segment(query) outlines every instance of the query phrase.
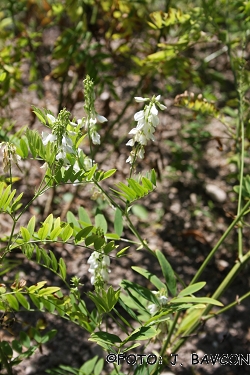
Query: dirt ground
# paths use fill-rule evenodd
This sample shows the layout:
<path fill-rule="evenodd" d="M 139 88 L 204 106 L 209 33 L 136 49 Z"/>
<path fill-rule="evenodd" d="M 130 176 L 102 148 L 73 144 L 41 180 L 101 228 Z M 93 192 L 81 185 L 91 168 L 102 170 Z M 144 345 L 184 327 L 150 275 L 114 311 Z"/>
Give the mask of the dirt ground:
<path fill-rule="evenodd" d="M 233 165 L 226 162 L 232 150 L 232 142 L 228 140 L 223 141 L 223 151 L 219 150 L 215 137 L 224 137 L 224 130 L 218 122 L 212 121 L 204 128 L 212 133 L 212 137 L 202 144 L 202 155 L 196 159 L 192 160 L 192 150 L 179 135 L 183 126 L 182 120 L 179 110 L 174 105 L 174 99 L 162 96 L 168 109 L 160 114 L 161 123 L 155 134 L 156 141 L 147 148 L 145 161 L 138 167 L 148 169 L 155 167 L 160 178 L 155 192 L 138 203 L 147 208 L 146 218 L 139 218 L 133 215 L 132 219 L 143 238 L 148 239 L 149 248 L 162 250 L 173 268 L 186 283 L 190 281 L 206 256 L 232 221 L 231 215 L 236 213 L 236 205 L 233 201 L 232 183 L 228 177 L 234 170 Z M 206 322 L 194 336 L 190 337 L 178 353 L 178 361 L 175 366 L 171 365 L 166 368 L 164 374 L 191 375 L 219 374 L 235 375 L 239 373 L 247 373 L 250 364 L 234 364 L 236 356 L 230 357 L 231 365 L 224 365 L 222 360 L 213 365 L 210 356 L 226 354 L 231 355 L 248 354 L 250 339 L 249 313 L 250 301 L 246 300 L 229 311 Z M 38 313 L 17 313 L 13 331 L 14 335 L 25 328 L 25 322 L 34 323 L 41 317 L 46 321 L 47 329 L 58 329 L 58 334 L 51 342 L 41 347 L 32 358 L 22 362 L 15 370 L 17 375 L 44 375 L 47 369 L 51 369 L 61 364 L 79 367 L 87 360 L 97 354 L 106 357 L 102 350 L 88 340 L 88 335 L 80 328 L 55 316 Z M 80 205 L 90 212 L 96 203 L 90 199 L 92 194 L 89 187 L 77 187 L 68 186 L 58 187 L 54 193 L 50 191 L 35 202 L 23 219 L 25 223 L 35 213 L 38 222 L 42 220 L 51 212 L 56 216 L 65 216 L 67 209 L 75 213 Z M 128 139 L 127 133 L 133 124 L 133 115 L 139 106 L 133 104 L 128 108 L 120 122 L 114 126 L 111 138 L 100 149 L 95 159 L 103 169 L 117 168 L 116 181 L 128 175 L 129 167 L 125 162 L 130 150 L 125 145 Z M 45 97 L 40 99 L 26 89 L 10 103 L 16 130 L 25 125 L 40 131 L 44 128 L 33 117 L 30 109 L 31 104 L 50 109 L 56 114 L 58 99 L 58 88 L 53 81 L 45 81 Z M 236 228 L 222 246 L 200 280 L 208 282 L 203 292 L 210 296 L 225 277 L 235 262 L 237 255 Z M 146 283 L 130 269 L 132 265 L 144 267 L 160 275 L 158 263 L 145 251 L 136 251 L 132 245 L 127 256 L 120 259 L 112 258 L 110 281 L 114 288 L 118 288 L 122 278 Z M 55 245 L 51 248 L 58 257 L 62 255 L 67 265 L 69 278 L 75 275 L 81 278 L 83 294 L 92 289 L 87 262 L 89 252 L 80 247 Z M 38 161 L 24 161 L 19 163 L 24 174 L 18 184 L 18 190 L 25 192 L 24 197 L 28 201 L 41 179 L 42 174 L 41 165 Z M 29 284 L 47 279 L 50 284 L 61 286 L 53 274 L 24 259 L 21 253 L 11 253 L 10 258 L 20 259 L 19 276 L 27 280 Z M 123 105 L 135 83 L 132 76 L 130 79 L 117 79 L 115 83 L 121 102 L 110 99 L 108 121 L 113 121 L 122 109 Z M 239 276 L 234 280 L 229 290 L 220 299 L 225 305 L 230 303 L 248 291 L 250 282 L 248 265 Z M 176 156 L 168 141 L 178 142 L 182 150 L 182 170 L 174 170 L 172 166 Z M 77 118 L 83 116 L 83 102 L 76 102 L 72 112 Z M 161 349 L 161 343 L 155 343 L 143 349 L 145 355 Z M 10 230 L 10 223 L 1 215 L 1 232 L 7 234 Z M 245 251 L 249 249 L 249 230 L 245 229 L 244 234 Z M 4 330 L 0 330 L 1 339 L 11 339 L 15 337 Z M 101 112 L 105 115 L 105 102 L 99 98 L 97 104 Z M 209 183 L 217 187 L 217 195 L 210 194 L 208 187 Z M 132 373 L 134 369 L 125 363 L 123 370 L 126 374 Z M 132 234 L 126 229 L 124 233 L 125 238 L 133 239 Z M 109 321 L 111 332 L 118 334 L 117 330 Z M 104 373 L 109 373 L 112 367 L 106 364 Z M 72 194 L 73 199 L 69 204 L 66 193 Z M 196 171 L 195 175 L 188 167 L 190 163 Z M 103 138 L 106 131 L 104 127 L 100 132 Z M 218 198 L 218 187 L 223 198 Z M 197 364 L 197 357 L 200 363 L 204 357 L 202 364 Z"/>

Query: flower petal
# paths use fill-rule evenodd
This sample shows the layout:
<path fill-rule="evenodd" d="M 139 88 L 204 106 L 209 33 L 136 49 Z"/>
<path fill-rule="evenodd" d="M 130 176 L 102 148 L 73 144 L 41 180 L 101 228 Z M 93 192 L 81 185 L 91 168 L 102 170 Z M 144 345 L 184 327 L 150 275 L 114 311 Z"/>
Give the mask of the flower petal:
<path fill-rule="evenodd" d="M 52 115 L 48 113 L 47 116 L 47 117 L 50 123 L 51 121 L 52 125 L 56 120 L 56 118 Z"/>
<path fill-rule="evenodd" d="M 151 108 L 150 113 L 153 115 L 157 115 L 158 113 L 158 111 L 154 103 Z"/>
<path fill-rule="evenodd" d="M 101 115 L 98 115 L 97 113 L 96 117 L 97 121 L 101 123 L 103 123 L 107 121 L 109 120 L 105 119 L 107 118 Z"/>
<path fill-rule="evenodd" d="M 135 101 L 139 103 L 149 101 L 149 98 L 135 97 L 134 96 Z"/>
<path fill-rule="evenodd" d="M 135 121 L 138 121 L 144 119 L 144 111 L 142 110 L 140 111 L 135 113 L 134 118 Z"/>
<path fill-rule="evenodd" d="M 52 143 L 57 140 L 57 137 L 51 133 L 49 134 L 45 133 L 47 132 L 42 132 L 42 142 L 45 146 L 46 145 L 50 142 Z"/>
<path fill-rule="evenodd" d="M 125 144 L 128 146 L 129 146 L 133 147 L 134 145 L 134 141 L 135 140 L 131 139 Z"/>
<path fill-rule="evenodd" d="M 132 157 L 130 156 L 126 159 L 126 163 L 132 163 Z"/>
<path fill-rule="evenodd" d="M 100 135 L 95 131 L 91 133 L 91 137 L 93 144 L 100 144 Z"/>
<path fill-rule="evenodd" d="M 168 108 L 164 105 L 160 103 L 157 103 L 157 106 L 162 110 L 164 110 Z"/>

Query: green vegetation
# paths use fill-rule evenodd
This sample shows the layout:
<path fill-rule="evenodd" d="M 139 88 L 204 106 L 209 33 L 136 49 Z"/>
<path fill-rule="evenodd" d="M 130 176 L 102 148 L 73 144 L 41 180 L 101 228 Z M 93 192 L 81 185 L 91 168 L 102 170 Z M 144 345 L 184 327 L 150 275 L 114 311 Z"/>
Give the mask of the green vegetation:
<path fill-rule="evenodd" d="M 160 374 L 171 359 L 166 353 L 175 353 L 203 322 L 225 312 L 250 295 L 249 291 L 225 307 L 219 300 L 237 274 L 241 275 L 244 266 L 249 263 L 250 253 L 244 243 L 243 231 L 247 226 L 250 203 L 250 173 L 247 161 L 250 135 L 248 91 L 249 87 L 248 51 L 250 20 L 250 5 L 247 1 L 203 0 L 186 1 L 74 0 L 7 0 L 0 5 L 0 99 L 1 103 L 0 136 L 2 155 L 2 170 L 0 178 L 0 214 L 11 223 L 10 234 L 1 233 L 0 266 L 0 308 L 2 329 L 10 329 L 17 312 L 50 313 L 74 323 L 87 332 L 90 341 L 97 343 L 105 352 L 113 366 L 112 374 L 124 374 L 116 358 L 141 345 L 144 349 L 148 343 L 161 342 L 161 350 L 150 365 L 144 357 L 140 365 L 133 368 L 135 374 Z M 152 250 L 132 218 L 147 219 L 148 211 L 142 204 L 157 188 L 160 179 L 175 178 L 187 171 L 199 182 L 199 169 L 203 154 L 203 144 L 213 139 L 219 150 L 230 143 L 232 151 L 227 155 L 228 163 L 235 166 L 227 181 L 228 187 L 234 194 L 234 213 L 228 227 L 206 257 L 189 284 L 182 279 L 161 250 Z M 68 209 L 63 218 L 51 212 L 41 221 L 29 210 L 38 198 L 51 192 L 57 197 L 60 187 L 72 185 L 78 189 L 93 190 L 97 198 L 93 215 L 81 206 L 76 213 Z M 34 352 L 56 335 L 56 330 L 42 332 L 38 321 L 35 327 L 31 325 L 12 340 L 0 340 L 0 365 L 2 372 L 11 375 L 17 364 L 32 356 Z M 159 174 L 155 167 L 147 170 L 144 162 L 161 118 L 159 112 L 166 114 L 169 109 L 162 103 L 171 98 L 181 126 L 177 139 L 162 139 L 171 152 L 170 164 Z M 125 279 L 118 285 L 109 285 L 110 258 L 126 257 L 130 248 L 134 251 L 146 250 L 153 257 L 160 271 L 157 275 L 135 263 L 132 270 L 147 280 L 144 284 Z M 45 97 L 48 83 L 58 89 L 56 113 L 39 105 L 30 106 L 34 122 L 41 122 L 36 130 L 26 124 L 18 128 L 12 115 L 12 102 L 29 90 L 40 100 Z M 209 297 L 202 289 L 212 280 L 201 281 L 207 267 L 231 232 L 236 232 L 234 264 Z M 76 275 L 70 277 L 67 270 L 67 262 L 53 250 L 59 243 L 62 247 L 68 244 L 88 250 L 91 254 L 88 260 L 92 290 L 82 295 L 81 279 Z M 118 175 L 115 166 L 105 171 L 95 160 L 99 154 L 125 148 L 124 138 L 131 149 L 126 149 L 126 160 L 130 168 L 128 175 Z M 41 163 L 42 177 L 27 200 L 18 172 L 24 173 L 20 166 L 23 161 Z M 100 375 L 105 369 L 104 360 L 94 356 L 79 369 L 65 365 L 46 371 L 50 374 Z M 43 268 L 55 276 L 53 286 L 46 279 L 38 280 L 32 285 L 19 275 L 23 265 L 14 254 L 20 254 L 30 265 Z M 114 135 L 114 130 L 127 121 L 125 115 L 132 107 L 135 98 L 138 110 L 134 116 L 135 124 L 129 134 Z M 121 109 L 110 122 L 106 120 L 110 112 L 110 100 L 122 103 Z M 96 100 L 105 91 L 109 95 L 102 115 L 97 108 Z M 78 119 L 72 115 L 75 104 L 84 102 L 84 118 Z M 206 126 L 212 120 L 221 125 L 223 137 L 213 135 L 211 128 Z M 105 323 L 108 317 L 123 335 L 114 334 Z M 129 93 L 119 91 L 114 82 L 127 82 Z M 127 233 L 133 234 L 134 241 L 125 238 Z"/>

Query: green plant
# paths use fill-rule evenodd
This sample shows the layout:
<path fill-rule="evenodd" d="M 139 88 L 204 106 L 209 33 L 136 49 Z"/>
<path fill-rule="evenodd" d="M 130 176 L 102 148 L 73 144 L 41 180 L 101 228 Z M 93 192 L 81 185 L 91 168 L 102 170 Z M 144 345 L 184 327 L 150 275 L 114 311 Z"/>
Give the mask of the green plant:
<path fill-rule="evenodd" d="M 89 334 L 89 339 L 103 348 L 107 354 L 106 360 L 114 365 L 113 374 L 122 374 L 123 368 L 121 364 L 130 357 L 130 364 L 136 365 L 134 374 L 159 374 L 170 361 L 169 352 L 176 353 L 190 335 L 194 333 L 203 322 L 225 312 L 249 296 L 249 291 L 225 307 L 219 300 L 234 278 L 249 261 L 250 251 L 244 251 L 243 230 L 246 225 L 249 208 L 250 177 L 245 161 L 248 147 L 249 117 L 246 96 L 249 78 L 244 58 L 237 57 L 238 50 L 244 48 L 247 43 L 246 29 L 249 24 L 249 8 L 245 2 L 230 3 L 228 9 L 236 13 L 236 19 L 225 23 L 219 1 L 212 0 L 199 2 L 198 6 L 184 12 L 178 8 L 170 8 L 167 1 L 166 12 L 152 12 L 150 25 L 157 49 L 143 59 L 133 58 L 139 67 L 142 79 L 148 74 L 171 77 L 176 71 L 180 82 L 176 86 L 169 81 L 165 84 L 169 92 L 195 84 L 194 91 L 205 90 L 202 78 L 207 71 L 210 77 L 216 77 L 215 71 L 208 64 L 226 51 L 233 75 L 232 101 L 219 108 L 209 98 L 210 87 L 204 94 L 188 92 L 177 95 L 175 103 L 181 111 L 184 107 L 188 125 L 182 127 L 181 135 L 193 152 L 191 166 L 202 157 L 202 148 L 196 145 L 201 139 L 211 137 L 204 125 L 208 118 L 216 118 L 226 130 L 226 136 L 235 141 L 236 183 L 234 189 L 237 199 L 237 211 L 228 228 L 205 258 L 188 286 L 175 271 L 161 250 L 152 250 L 133 222 L 133 216 L 142 200 L 156 190 L 157 176 L 154 168 L 144 173 L 137 173 L 138 158 L 143 159 L 147 152 L 146 144 L 154 139 L 154 132 L 159 124 L 158 111 L 167 109 L 160 101 L 160 94 L 151 98 L 135 96 L 135 101 L 144 107 L 133 115 L 137 125 L 129 132 L 133 136 L 126 144 L 132 148 L 127 161 L 130 165 L 130 171 L 126 179 L 113 180 L 116 169 L 102 170 L 95 161 L 96 150 L 101 142 L 98 124 L 106 122 L 106 118 L 98 114 L 95 105 L 94 81 L 87 75 L 84 81 L 85 117 L 76 120 L 66 108 L 59 108 L 58 115 L 46 109 L 33 107 L 33 111 L 43 126 L 47 128 L 47 133 L 29 129 L 23 134 L 17 133 L 10 136 L 7 131 L 1 146 L 3 153 L 3 170 L 6 177 L 0 184 L 0 212 L 12 221 L 11 234 L 1 237 L 1 276 L 5 275 L 7 282 L 0 284 L 0 304 L 2 326 L 7 329 L 17 313 L 22 311 L 50 313 L 76 324 Z M 107 31 L 106 40 L 125 37 L 132 41 L 132 29 L 145 10 L 132 2 L 118 2 L 110 11 L 110 1 L 102 1 L 91 8 L 93 1 L 65 2 L 73 7 L 66 10 L 70 20 L 76 27 L 73 31 L 68 26 L 57 39 L 53 57 L 59 61 L 66 54 L 65 61 L 59 63 L 51 74 L 60 81 L 61 92 L 58 107 L 62 107 L 65 86 L 73 93 L 77 80 L 84 72 L 77 73 L 71 87 L 68 86 L 68 72 L 73 61 L 80 70 L 83 57 L 92 76 L 99 77 L 99 89 L 109 82 L 109 78 L 99 76 L 99 72 L 104 66 L 109 72 L 109 63 L 102 62 L 97 66 L 90 65 L 92 52 L 96 58 L 109 57 L 103 52 L 97 36 L 90 32 L 87 18 L 80 19 L 90 11 L 92 24 L 98 24 L 98 15 L 103 13 L 105 22 L 110 17 L 120 21 L 121 29 L 116 31 L 115 23 L 111 23 Z M 93 218 L 84 207 L 79 207 L 77 212 L 67 211 L 65 220 L 51 213 L 38 222 L 34 214 L 26 224 L 18 225 L 37 198 L 51 190 L 67 184 L 94 187 L 96 196 L 107 204 L 97 208 Z M 10 343 L 5 340 L 0 342 L 0 359 L 2 367 L 10 375 L 14 366 L 34 353 L 40 346 L 53 338 L 56 332 L 52 330 L 42 335 L 37 327 L 30 327 L 29 333 L 23 332 Z M 130 245 L 145 250 L 153 257 L 160 270 L 158 275 L 136 264 L 131 267 L 133 271 L 146 279 L 146 284 L 123 279 L 119 286 L 109 285 L 110 258 L 126 256 Z M 204 296 L 205 281 L 200 281 L 205 269 L 233 229 L 237 227 L 237 249 L 235 263 L 210 297 Z M 82 295 L 82 284 L 78 276 L 69 277 L 65 260 L 53 251 L 55 244 L 68 244 L 91 251 L 88 261 L 93 289 Z M 33 196 L 28 202 L 23 199 L 23 192 L 17 194 L 13 169 L 22 160 L 32 159 L 42 161 L 43 177 Z M 20 263 L 11 260 L 10 256 L 21 251 L 28 264 L 34 263 L 54 274 L 59 284 L 48 285 L 47 280 L 38 280 L 32 285 L 21 279 L 11 280 L 7 277 L 14 267 L 20 267 Z M 95 357 L 78 369 L 63 365 L 47 372 L 53 374 L 100 374 L 104 365 L 103 360 Z M 194 57 L 194 50 L 213 37 L 219 49 L 198 61 L 198 67 L 194 68 L 191 62 Z M 162 343 L 160 352 L 152 355 L 151 362 L 147 355 L 139 357 L 128 353 L 145 343 L 144 347 L 158 340 Z M 64 11 L 60 3 L 52 2 L 47 11 L 58 21 L 63 19 Z M 176 141 L 171 141 L 172 152 L 178 157 L 176 168 L 181 170 L 182 148 Z M 108 317 L 123 336 L 113 333 L 105 323 Z M 124 43 L 117 49 L 125 55 L 133 47 Z M 125 229 L 134 235 L 135 242 L 122 237 Z M 213 79 L 223 88 L 226 80 L 220 75 Z M 240 19 L 246 26 L 239 32 L 235 25 Z M 2 81 L 10 81 L 6 72 L 2 72 Z M 126 240 L 128 247 L 117 248 Z M 97 39 L 96 45 L 91 45 L 92 37 Z M 146 54 L 150 48 L 145 38 Z M 130 25 L 126 33 L 122 29 Z M 168 42 L 162 42 L 163 38 L 169 38 Z M 7 84 L 4 94 L 10 89 Z M 12 351 L 19 353 L 16 358 Z M 128 12 L 122 17 L 124 9 Z M 80 49 L 85 42 L 86 48 Z"/>

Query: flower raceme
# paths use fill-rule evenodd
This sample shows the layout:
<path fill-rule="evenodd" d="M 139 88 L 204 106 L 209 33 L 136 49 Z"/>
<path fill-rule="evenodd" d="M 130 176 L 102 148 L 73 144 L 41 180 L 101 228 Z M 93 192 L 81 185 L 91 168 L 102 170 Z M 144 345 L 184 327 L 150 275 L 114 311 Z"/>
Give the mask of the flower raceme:
<path fill-rule="evenodd" d="M 85 96 L 85 101 L 84 108 L 87 115 L 87 117 L 85 121 L 85 129 L 88 133 L 94 145 L 95 144 L 100 144 L 100 136 L 97 132 L 97 128 L 96 124 L 97 122 L 102 123 L 106 122 L 107 120 L 105 117 L 98 114 L 95 109 L 94 100 L 95 102 L 94 84 L 93 80 L 87 75 L 84 81 L 83 80 Z"/>
<path fill-rule="evenodd" d="M 108 268 L 110 264 L 110 260 L 108 256 L 100 252 L 94 251 L 89 258 L 87 262 L 90 266 L 88 270 L 91 274 L 91 284 L 96 286 L 99 287 L 105 287 L 109 279 L 109 275 L 110 271 Z"/>
<path fill-rule="evenodd" d="M 42 141 L 45 146 L 50 142 L 52 143 L 56 143 L 58 148 L 56 158 L 58 160 L 62 159 L 65 160 L 67 153 L 73 154 L 74 153 L 72 140 L 68 136 L 70 133 L 75 136 L 75 133 L 67 131 L 67 126 L 69 122 L 69 117 L 70 113 L 66 110 L 62 110 L 59 114 L 57 119 L 52 114 L 47 114 L 48 120 L 52 128 L 52 133 L 48 134 L 46 132 L 42 132 Z"/>
<path fill-rule="evenodd" d="M 70 167 L 70 163 L 67 157 L 67 153 L 76 156 L 75 162 L 73 166 L 74 171 L 77 173 L 80 169 L 77 159 L 83 154 L 83 162 L 84 166 L 88 171 L 92 166 L 93 164 L 90 158 L 86 156 L 80 148 L 76 149 L 74 146 L 70 135 L 73 136 L 77 135 L 77 133 L 73 131 L 67 130 L 68 124 L 79 129 L 83 126 L 82 120 L 78 120 L 77 124 L 69 121 L 69 113 L 64 108 L 59 114 L 57 118 L 50 114 L 47 114 L 47 118 L 50 125 L 52 129 L 52 133 L 42 132 L 42 141 L 45 146 L 50 142 L 55 144 L 57 148 L 56 161 L 63 160 L 64 165 L 66 168 Z M 42 167 L 44 168 L 47 167 L 46 162 Z"/>
<path fill-rule="evenodd" d="M 148 102 L 150 104 L 145 105 L 144 109 L 140 111 L 135 113 L 134 119 L 137 123 L 136 127 L 132 129 L 129 133 L 133 135 L 133 138 L 128 141 L 126 145 L 133 147 L 129 157 L 126 161 L 132 164 L 135 160 L 138 155 L 142 160 L 145 152 L 144 147 L 147 143 L 150 140 L 154 141 L 154 134 L 156 126 L 159 124 L 158 111 L 157 107 L 161 110 L 168 108 L 159 102 L 161 97 L 159 94 L 157 97 L 153 96 L 151 100 L 149 98 L 135 97 L 135 101 L 139 103 Z"/>

